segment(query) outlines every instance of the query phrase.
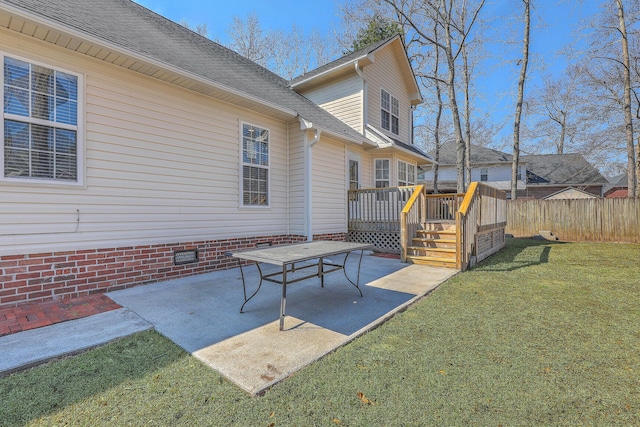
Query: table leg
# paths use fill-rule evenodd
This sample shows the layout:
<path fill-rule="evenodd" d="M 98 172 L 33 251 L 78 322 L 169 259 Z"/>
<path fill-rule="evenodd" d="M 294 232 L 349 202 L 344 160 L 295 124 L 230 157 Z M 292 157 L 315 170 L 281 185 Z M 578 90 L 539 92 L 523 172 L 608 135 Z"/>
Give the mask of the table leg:
<path fill-rule="evenodd" d="M 343 266 L 342 269 L 346 279 L 359 291 L 361 297 L 363 296 L 362 292 L 359 286 L 360 274 L 361 265 L 363 256 L 364 250 L 360 250 L 360 256 L 358 265 L 357 276 L 356 282 L 353 282 L 348 276 L 346 270 L 346 266 L 347 260 L 351 252 L 347 252 L 343 262 Z"/>
<path fill-rule="evenodd" d="M 281 302 L 280 315 L 280 321 L 279 330 L 283 332 L 284 326 L 284 322 L 286 302 L 286 297 L 287 275 L 287 269 L 286 265 L 283 265 L 283 269 L 282 292 Z"/>
<path fill-rule="evenodd" d="M 257 294 L 261 287 L 263 280 L 263 273 L 259 263 L 255 263 L 260 276 L 260 281 L 258 286 L 256 290 L 247 299 L 246 285 L 245 280 L 245 276 L 243 271 L 242 264 L 241 260 L 239 260 L 241 276 L 242 276 L 243 290 L 244 298 L 244 302 L 240 309 L 240 313 L 243 313 L 243 309 L 247 302 L 251 299 Z"/>

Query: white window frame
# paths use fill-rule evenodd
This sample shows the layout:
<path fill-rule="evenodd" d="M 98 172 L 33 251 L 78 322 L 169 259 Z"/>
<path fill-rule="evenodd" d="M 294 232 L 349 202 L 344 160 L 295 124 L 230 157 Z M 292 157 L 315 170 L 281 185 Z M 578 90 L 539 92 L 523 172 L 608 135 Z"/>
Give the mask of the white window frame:
<path fill-rule="evenodd" d="M 59 122 L 14 114 L 5 112 L 3 103 L 3 109 L 0 115 L 0 129 L 2 129 L 3 139 L 2 149 L 0 149 L 0 182 L 23 185 L 46 185 L 84 187 L 85 171 L 85 161 L 84 108 L 85 98 L 84 75 L 80 73 L 29 58 L 0 51 L 0 59 L 2 67 L 0 74 L 0 96 L 4 100 L 5 93 L 5 78 L 4 74 L 5 60 L 9 58 L 25 62 L 33 66 L 38 66 L 73 76 L 77 79 L 76 112 L 76 126 Z M 5 142 L 4 137 L 5 120 L 10 120 L 32 125 L 40 125 L 58 129 L 74 131 L 76 135 L 76 180 L 34 177 L 5 177 Z M 28 92 L 31 96 L 31 88 Z"/>
<path fill-rule="evenodd" d="M 240 163 L 239 172 L 239 206 L 243 209 L 261 209 L 270 208 L 272 195 L 271 190 L 271 160 L 272 156 L 271 143 L 271 130 L 266 127 L 247 122 L 241 121 L 239 127 L 239 159 Z M 267 146 L 267 166 L 244 161 L 244 130 L 245 126 L 262 130 L 268 132 L 268 137 L 266 142 Z M 266 204 L 245 204 L 244 199 L 244 166 L 265 170 L 267 175 L 266 196 Z"/>
<path fill-rule="evenodd" d="M 391 160 L 388 158 L 375 158 L 374 161 L 374 168 L 373 166 L 374 174 L 374 188 L 389 188 L 391 185 Z M 382 162 L 386 161 L 388 166 L 387 171 L 388 173 L 387 178 L 378 178 L 378 161 L 382 161 Z M 382 183 L 386 181 L 387 186 L 378 186 L 378 183 Z M 381 170 L 384 171 L 384 169 Z"/>
<path fill-rule="evenodd" d="M 346 182 L 347 190 L 352 190 L 352 184 L 355 182 L 356 184 L 356 189 L 362 189 L 362 164 L 360 155 L 353 153 L 349 152 L 347 155 L 346 166 Z M 351 171 L 351 163 L 353 162 L 357 163 L 357 174 L 356 181 L 352 180 Z M 350 195 L 349 200 L 357 200 L 357 193 Z"/>
<path fill-rule="evenodd" d="M 482 182 L 486 182 L 488 181 L 489 169 L 485 167 L 480 169 L 480 181 Z"/>
<path fill-rule="evenodd" d="M 400 160 L 399 159 L 397 163 L 398 175 L 398 186 L 408 186 L 415 185 L 416 181 L 416 164 L 410 163 Z"/>
<path fill-rule="evenodd" d="M 380 96 L 380 106 L 381 110 L 380 121 L 381 128 L 390 132 L 396 135 L 399 135 L 399 100 L 389 92 L 382 88 L 381 87 Z M 388 117 L 387 123 L 385 125 L 385 117 Z"/>
<path fill-rule="evenodd" d="M 356 162 L 358 166 L 356 181 L 357 186 L 356 189 L 362 188 L 362 182 L 361 178 L 362 174 L 362 168 L 361 157 L 358 155 L 350 152 L 347 156 L 347 177 L 346 175 L 347 181 L 347 189 L 349 190 L 354 189 L 350 186 L 354 182 L 351 178 L 351 170 L 350 168 L 351 162 Z"/>

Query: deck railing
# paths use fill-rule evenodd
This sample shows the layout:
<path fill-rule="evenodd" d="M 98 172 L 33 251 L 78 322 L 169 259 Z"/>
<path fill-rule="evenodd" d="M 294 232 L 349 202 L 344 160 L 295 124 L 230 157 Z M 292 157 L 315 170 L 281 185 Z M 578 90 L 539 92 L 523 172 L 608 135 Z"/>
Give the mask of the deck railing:
<path fill-rule="evenodd" d="M 400 232 L 400 218 L 403 207 L 410 198 L 418 186 L 406 186 L 404 187 L 383 188 L 348 190 L 348 229 L 356 231 L 379 231 Z"/>
<path fill-rule="evenodd" d="M 424 225 L 426 221 L 426 215 L 428 206 L 425 191 L 423 185 L 419 185 L 413 193 L 405 205 L 401 213 L 400 224 L 401 258 L 401 262 L 406 262 L 407 250 L 410 245 L 411 240 Z"/>
<path fill-rule="evenodd" d="M 456 214 L 456 249 L 457 269 L 464 270 L 501 249 L 505 244 L 505 237 L 504 232 L 506 225 L 506 194 L 502 191 L 481 183 L 472 182 Z"/>

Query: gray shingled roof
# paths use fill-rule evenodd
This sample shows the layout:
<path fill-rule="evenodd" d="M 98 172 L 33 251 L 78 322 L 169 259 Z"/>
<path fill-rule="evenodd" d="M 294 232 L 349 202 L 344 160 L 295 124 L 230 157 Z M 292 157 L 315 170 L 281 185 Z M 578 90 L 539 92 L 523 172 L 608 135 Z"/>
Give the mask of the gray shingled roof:
<path fill-rule="evenodd" d="M 575 153 L 573 154 L 555 154 L 533 155 L 521 156 L 522 161 L 527 163 L 527 170 L 542 178 L 541 184 L 550 185 L 583 185 L 587 184 L 596 185 L 604 185 L 609 182 L 580 154 Z M 535 183 L 528 183 L 528 185 L 535 185 Z"/>
<path fill-rule="evenodd" d="M 433 160 L 433 158 L 419 148 L 414 145 L 406 143 L 403 142 L 392 138 L 392 141 L 398 146 L 413 153 L 430 159 Z"/>
<path fill-rule="evenodd" d="M 503 152 L 489 148 L 473 144 L 471 144 L 471 150 L 470 159 L 472 165 L 480 165 L 504 163 L 512 163 L 512 156 Z M 441 144 L 438 161 L 439 165 L 444 166 L 452 166 L 456 164 L 457 153 L 455 141 L 451 141 Z M 431 157 L 435 158 L 435 151 L 428 153 Z"/>
<path fill-rule="evenodd" d="M 143 55 L 214 82 L 222 84 L 251 96 L 296 112 L 306 120 L 320 127 L 355 141 L 366 141 L 364 136 L 288 87 L 288 81 L 240 55 L 169 20 L 129 0 L 4 0 L 5 2 L 79 32 L 87 34 L 130 51 Z"/>
<path fill-rule="evenodd" d="M 365 56 L 379 48 L 398 36 L 396 35 L 365 47 L 355 52 L 353 52 L 305 73 L 292 79 L 289 84 L 293 85 L 323 73 L 326 71 L 336 68 L 355 60 L 356 59 Z"/>

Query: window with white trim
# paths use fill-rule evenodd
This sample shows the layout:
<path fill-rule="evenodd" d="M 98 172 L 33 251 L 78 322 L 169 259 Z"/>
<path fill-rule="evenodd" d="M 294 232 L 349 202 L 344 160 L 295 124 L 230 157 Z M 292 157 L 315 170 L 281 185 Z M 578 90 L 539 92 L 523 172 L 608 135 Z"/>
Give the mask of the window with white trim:
<path fill-rule="evenodd" d="M 415 185 L 416 179 L 416 165 L 412 164 L 402 161 L 398 161 L 398 186 L 404 186 Z"/>
<path fill-rule="evenodd" d="M 488 168 L 481 168 L 480 173 L 480 179 L 483 183 L 484 182 L 488 181 Z"/>
<path fill-rule="evenodd" d="M 390 163 L 389 159 L 375 159 L 375 188 L 386 188 L 390 187 Z"/>
<path fill-rule="evenodd" d="M 399 101 L 383 89 L 381 89 L 381 127 L 397 135 L 399 134 Z"/>
<path fill-rule="evenodd" d="M 80 162 L 78 157 L 83 152 L 80 148 L 79 103 L 81 99 L 81 76 L 7 56 L 3 56 L 3 82 L 2 86 L 4 103 L 3 114 L 4 143 L 2 157 L 2 179 L 43 180 L 61 182 L 78 182 L 80 173 Z"/>
<path fill-rule="evenodd" d="M 358 190 L 360 187 L 360 170 L 359 165 L 360 163 L 358 158 L 353 157 L 348 158 L 348 190 Z M 358 200 L 358 194 L 349 192 L 349 200 L 351 201 Z"/>
<path fill-rule="evenodd" d="M 356 190 L 360 188 L 360 180 L 359 165 L 359 161 L 355 159 L 349 159 L 348 162 L 349 186 L 349 190 Z"/>
<path fill-rule="evenodd" d="M 242 123 L 242 206 L 269 206 L 269 130 L 248 124 Z"/>

